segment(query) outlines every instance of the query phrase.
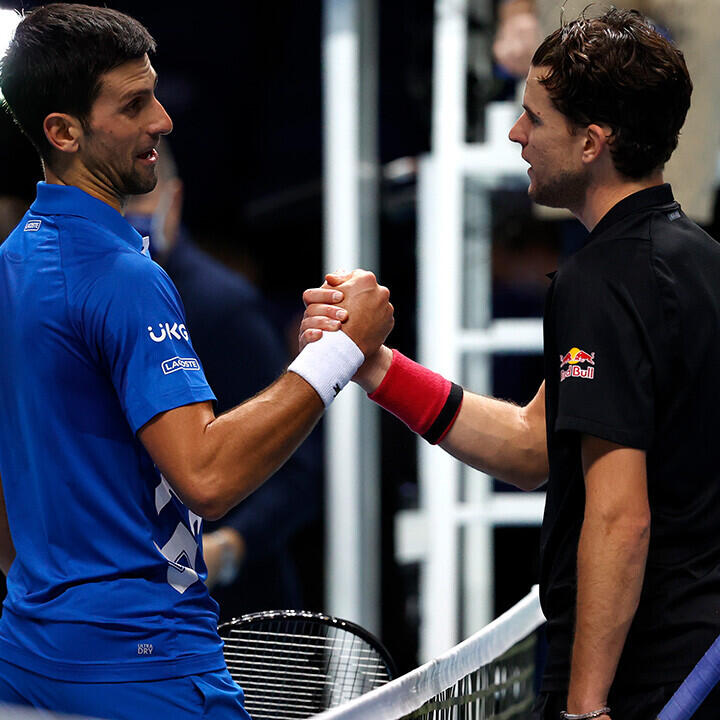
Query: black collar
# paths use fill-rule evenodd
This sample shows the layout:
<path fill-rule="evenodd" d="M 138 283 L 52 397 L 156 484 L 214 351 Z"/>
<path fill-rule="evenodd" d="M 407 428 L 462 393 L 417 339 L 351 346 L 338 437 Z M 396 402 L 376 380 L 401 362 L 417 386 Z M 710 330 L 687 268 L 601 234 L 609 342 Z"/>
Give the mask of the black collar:
<path fill-rule="evenodd" d="M 626 197 L 610 209 L 597 224 L 589 235 L 587 242 L 591 242 L 617 222 L 634 213 L 647 210 L 654 207 L 672 205 L 676 204 L 669 184 L 665 183 L 636 192 Z"/>

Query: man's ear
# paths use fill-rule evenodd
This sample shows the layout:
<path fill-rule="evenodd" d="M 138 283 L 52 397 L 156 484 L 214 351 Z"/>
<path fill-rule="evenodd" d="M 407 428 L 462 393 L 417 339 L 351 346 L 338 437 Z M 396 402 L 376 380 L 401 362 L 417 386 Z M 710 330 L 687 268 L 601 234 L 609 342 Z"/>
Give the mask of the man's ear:
<path fill-rule="evenodd" d="M 591 163 L 597 160 L 608 148 L 612 141 L 613 132 L 609 126 L 595 124 L 591 124 L 585 128 L 585 134 L 582 159 L 584 163 Z"/>
<path fill-rule="evenodd" d="M 65 153 L 75 153 L 79 148 L 79 142 L 83 135 L 83 129 L 81 124 L 78 119 L 71 115 L 63 113 L 52 113 L 44 119 L 43 127 L 46 137 L 52 148 Z"/>

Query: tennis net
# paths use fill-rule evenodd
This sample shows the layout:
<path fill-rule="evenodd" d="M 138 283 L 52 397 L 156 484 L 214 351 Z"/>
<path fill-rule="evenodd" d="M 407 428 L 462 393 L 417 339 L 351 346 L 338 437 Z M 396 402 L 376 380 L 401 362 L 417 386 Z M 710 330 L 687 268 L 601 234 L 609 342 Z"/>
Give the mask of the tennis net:
<path fill-rule="evenodd" d="M 445 720 L 519 720 L 527 717 L 535 696 L 536 631 L 544 622 L 539 602 L 538 591 L 536 586 L 522 601 L 477 633 L 437 658 L 393 681 L 344 705 L 314 716 L 314 720 Z"/>

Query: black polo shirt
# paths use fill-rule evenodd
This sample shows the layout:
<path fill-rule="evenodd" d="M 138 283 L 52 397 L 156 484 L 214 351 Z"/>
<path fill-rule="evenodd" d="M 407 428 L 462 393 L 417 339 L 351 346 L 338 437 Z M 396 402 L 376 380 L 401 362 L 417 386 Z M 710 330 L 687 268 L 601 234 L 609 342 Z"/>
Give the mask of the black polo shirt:
<path fill-rule="evenodd" d="M 720 385 L 720 246 L 682 213 L 667 184 L 636 192 L 613 207 L 593 230 L 586 245 L 563 265 L 554 278 L 547 296 L 544 325 L 547 433 L 550 470 L 541 540 L 541 600 L 548 622 L 549 651 L 543 690 L 565 690 L 568 684 L 576 595 L 576 560 L 585 500 L 580 444 L 582 433 L 647 451 L 648 489 L 652 521 L 648 559 L 641 599 L 623 651 L 614 686 L 660 684 L 682 679 L 720 633 L 720 443 L 716 427 Z"/>

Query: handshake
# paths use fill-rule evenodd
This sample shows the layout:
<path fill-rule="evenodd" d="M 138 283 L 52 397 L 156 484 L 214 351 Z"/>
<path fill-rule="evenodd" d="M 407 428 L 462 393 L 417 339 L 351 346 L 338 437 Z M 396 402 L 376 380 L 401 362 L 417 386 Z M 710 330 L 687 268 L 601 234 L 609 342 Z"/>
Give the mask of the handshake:
<path fill-rule="evenodd" d="M 356 270 L 351 273 L 339 272 L 327 275 L 323 287 L 306 290 L 303 295 L 306 309 L 299 331 L 300 355 L 288 369 L 301 374 L 318 392 L 326 406 L 350 378 L 360 385 L 373 401 L 399 418 L 413 431 L 434 445 L 444 439 L 458 416 L 464 393 L 461 387 L 404 356 L 396 350 L 392 351 L 383 344 L 394 324 L 393 307 L 390 303 L 388 289 L 378 284 L 373 274 L 363 270 Z M 331 370 L 342 382 L 328 384 L 326 372 L 318 371 L 318 365 Z M 317 352 L 323 344 L 332 352 L 330 356 L 323 351 Z"/>
<path fill-rule="evenodd" d="M 373 273 L 359 269 L 349 273 L 342 271 L 326 275 L 326 280 L 322 287 L 309 289 L 302 294 L 306 308 L 299 332 L 299 347 L 301 351 L 309 344 L 319 340 L 325 332 L 335 332 L 341 330 L 354 342 L 366 358 L 353 378 L 367 393 L 373 392 L 383 379 L 392 361 L 392 351 L 382 344 L 394 326 L 393 307 L 389 300 L 389 291 L 386 287 L 379 285 Z"/>

